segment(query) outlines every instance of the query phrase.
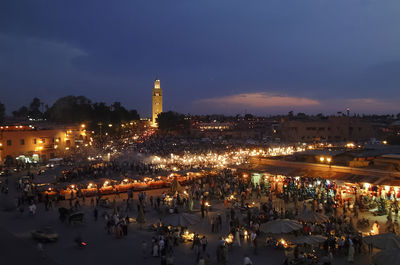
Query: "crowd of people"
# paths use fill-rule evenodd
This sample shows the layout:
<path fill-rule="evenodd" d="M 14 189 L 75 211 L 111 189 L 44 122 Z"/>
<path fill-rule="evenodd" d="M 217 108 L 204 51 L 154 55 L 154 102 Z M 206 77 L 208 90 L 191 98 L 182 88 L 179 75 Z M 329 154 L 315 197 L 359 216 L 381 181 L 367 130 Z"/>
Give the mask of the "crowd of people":
<path fill-rule="evenodd" d="M 328 219 L 320 221 L 301 221 L 302 229 L 291 232 L 292 236 L 320 235 L 326 238 L 317 248 L 306 244 L 294 244 L 293 253 L 289 254 L 286 263 L 318 259 L 326 264 L 331 264 L 332 260 L 339 255 L 346 255 L 349 262 L 353 262 L 355 257 L 372 252 L 372 246 L 364 243 L 363 236 L 367 234 L 378 234 L 385 231 L 399 233 L 397 197 L 389 191 L 381 190 L 377 191 L 371 196 L 366 192 L 362 192 L 357 188 L 345 188 L 332 181 L 314 178 L 268 175 L 255 180 L 250 174 L 227 168 L 220 170 L 215 170 L 188 182 L 185 188 L 170 193 L 164 192 L 156 196 L 148 196 L 145 191 L 138 193 L 137 208 L 131 206 L 135 203 L 132 190 L 127 191 L 127 199 L 122 195 L 111 195 L 113 203 L 103 204 L 101 197 L 90 198 L 90 206 L 93 211 L 93 218 L 96 222 L 99 215 L 104 217 L 106 233 L 119 238 L 127 237 L 132 218 L 135 213 L 137 223 L 145 224 L 145 215 L 153 211 L 160 216 L 173 213 L 192 212 L 198 208 L 203 221 L 209 223 L 211 238 L 219 238 L 214 256 L 210 249 L 208 236 L 196 234 L 190 239 L 195 261 L 198 265 L 209 264 L 214 257 L 219 264 L 228 264 L 230 249 L 250 247 L 253 253 L 257 254 L 262 246 L 287 248 L 281 245 L 277 237 L 266 237 L 261 227 L 267 222 L 278 219 L 287 219 L 296 220 L 301 213 L 307 211 L 323 214 Z M 58 183 L 103 178 L 110 178 L 132 174 L 141 176 L 157 174 L 161 169 L 155 164 L 139 159 L 128 161 L 124 159 L 116 159 L 108 162 L 84 162 L 66 170 L 54 180 Z M 143 258 L 159 258 L 162 264 L 174 264 L 175 250 L 183 241 L 183 235 L 188 228 L 176 227 L 169 229 L 162 229 L 161 220 L 150 242 L 142 241 Z M 15 204 L 22 214 L 27 206 L 31 216 L 37 215 L 38 204 L 43 202 L 46 211 L 56 208 L 60 202 L 48 196 L 43 196 L 38 185 L 33 182 L 39 173 L 29 171 L 27 176 L 19 179 L 16 184 L 18 195 Z M 138 144 L 137 148 L 144 154 L 151 153 L 166 155 L 179 144 L 178 139 L 169 139 L 155 138 Z M 371 202 L 387 215 L 387 222 L 381 225 L 377 222 L 371 223 L 359 214 L 368 209 Z M 85 197 L 77 193 L 68 200 L 70 210 L 79 211 L 82 205 L 88 206 Z M 215 150 L 220 147 L 203 144 L 200 151 Z M 224 210 L 214 210 L 211 205 L 221 203 Z M 250 258 L 247 254 L 244 258 L 244 264 L 253 264 Z M 1 189 L 4 194 L 4 188 L 4 184 Z"/>

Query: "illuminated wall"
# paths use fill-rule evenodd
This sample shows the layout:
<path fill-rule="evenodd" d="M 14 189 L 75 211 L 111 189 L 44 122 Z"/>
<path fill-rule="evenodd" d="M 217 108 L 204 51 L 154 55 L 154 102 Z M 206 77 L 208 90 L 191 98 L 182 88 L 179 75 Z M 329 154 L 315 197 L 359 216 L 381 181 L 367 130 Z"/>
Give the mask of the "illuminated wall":
<path fill-rule="evenodd" d="M 38 129 L 31 126 L 4 126 L 0 127 L 0 161 L 4 160 L 7 155 L 15 158 L 21 155 L 30 156 L 36 154 L 43 159 L 47 159 L 62 155 L 71 148 L 77 148 L 87 146 L 91 143 L 91 139 L 83 124 L 79 126 L 58 127 L 47 129 Z"/>
<path fill-rule="evenodd" d="M 152 96 L 152 120 L 153 124 L 156 124 L 156 120 L 157 116 L 161 113 L 163 109 L 162 102 L 162 90 L 160 86 L 160 80 L 156 79 L 154 83 L 154 86 Z"/>

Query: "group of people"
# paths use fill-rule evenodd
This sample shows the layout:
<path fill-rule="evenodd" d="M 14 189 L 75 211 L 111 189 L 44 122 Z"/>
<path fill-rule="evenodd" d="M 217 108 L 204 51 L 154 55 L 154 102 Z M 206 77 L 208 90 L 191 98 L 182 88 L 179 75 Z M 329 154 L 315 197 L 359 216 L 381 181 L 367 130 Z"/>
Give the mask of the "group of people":
<path fill-rule="evenodd" d="M 128 226 L 130 222 L 129 216 L 127 214 L 125 217 L 121 217 L 116 210 L 112 216 L 111 216 L 107 213 L 106 212 L 104 216 L 105 222 L 105 228 L 108 234 L 110 234 L 114 233 L 116 238 L 121 238 L 128 235 Z M 97 219 L 97 213 L 96 215 L 97 207 L 95 210 L 95 219 Z"/>

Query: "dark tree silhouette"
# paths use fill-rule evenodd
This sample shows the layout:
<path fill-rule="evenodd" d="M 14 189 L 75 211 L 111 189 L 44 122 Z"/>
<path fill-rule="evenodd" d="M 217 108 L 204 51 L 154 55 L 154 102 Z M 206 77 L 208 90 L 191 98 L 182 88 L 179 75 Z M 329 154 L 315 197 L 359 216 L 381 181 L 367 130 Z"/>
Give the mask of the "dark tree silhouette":
<path fill-rule="evenodd" d="M 188 130 L 190 127 L 190 120 L 185 119 L 185 115 L 177 113 L 172 111 L 167 111 L 169 112 L 163 112 L 158 115 L 157 120 L 158 126 L 161 131 L 164 132 L 170 133 L 171 132 L 182 132 Z"/>
<path fill-rule="evenodd" d="M 12 112 L 13 117 L 18 118 L 26 118 L 28 117 L 29 109 L 25 106 L 20 107 L 18 110 Z"/>

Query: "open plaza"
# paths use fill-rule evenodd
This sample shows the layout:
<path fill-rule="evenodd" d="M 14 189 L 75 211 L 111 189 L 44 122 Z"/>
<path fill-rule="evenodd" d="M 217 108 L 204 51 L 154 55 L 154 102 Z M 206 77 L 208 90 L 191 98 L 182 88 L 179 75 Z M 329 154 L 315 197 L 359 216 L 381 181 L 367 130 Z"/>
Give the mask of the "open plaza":
<path fill-rule="evenodd" d="M 355 169 L 323 163 L 310 163 L 286 161 L 280 158 L 304 153 L 305 148 L 292 146 L 250 148 L 240 147 L 229 150 L 218 149 L 214 152 L 199 153 L 194 150 L 190 153 L 161 155 L 147 146 L 145 141 L 135 147 L 135 151 L 127 144 L 119 150 L 103 157 L 93 155 L 86 158 L 59 162 L 46 167 L 24 166 L 9 172 L 1 178 L 1 204 L 2 208 L 0 221 L 2 237 L 2 259 L 11 264 L 21 264 L 28 261 L 32 264 L 102 264 L 129 262 L 144 264 L 380 264 L 385 264 L 394 255 L 393 250 L 400 247 L 398 219 L 400 192 L 396 174 L 376 169 Z M 13 254 L 8 250 L 14 247 L 20 249 L 20 255 Z"/>

